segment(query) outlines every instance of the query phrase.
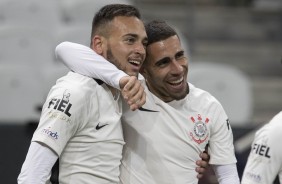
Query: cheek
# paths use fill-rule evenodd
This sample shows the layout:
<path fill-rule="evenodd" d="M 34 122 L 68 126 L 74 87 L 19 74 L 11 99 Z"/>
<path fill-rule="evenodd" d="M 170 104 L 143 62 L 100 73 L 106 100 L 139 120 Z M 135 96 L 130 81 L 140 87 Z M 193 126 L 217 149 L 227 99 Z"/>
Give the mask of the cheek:
<path fill-rule="evenodd" d="M 149 73 L 149 77 L 150 77 L 152 81 L 154 81 L 155 84 L 159 86 L 162 85 L 163 80 L 164 78 L 161 72 L 155 71 L 153 71 Z"/>
<path fill-rule="evenodd" d="M 113 53 L 114 51 L 117 57 L 123 56 L 123 57 L 127 55 L 130 51 L 130 48 L 127 47 L 123 44 L 116 44 L 114 48 L 113 46 Z"/>

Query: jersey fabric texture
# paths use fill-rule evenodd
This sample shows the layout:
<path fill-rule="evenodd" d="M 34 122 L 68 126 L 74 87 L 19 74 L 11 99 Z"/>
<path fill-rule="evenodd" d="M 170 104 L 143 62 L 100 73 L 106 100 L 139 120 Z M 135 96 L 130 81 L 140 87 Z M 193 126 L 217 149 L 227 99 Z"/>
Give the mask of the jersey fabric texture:
<path fill-rule="evenodd" d="M 100 85 L 93 79 L 70 71 L 67 75 L 57 80 L 56 85 L 52 87 L 45 102 L 38 127 L 33 136 L 32 140 L 48 146 L 59 155 L 59 184 L 88 184 L 93 183 L 106 184 L 119 183 L 119 169 L 122 151 L 124 143 L 121 124 L 120 120 L 122 111 L 120 98 L 115 99 L 108 87 L 104 84 Z"/>
<path fill-rule="evenodd" d="M 255 184 L 259 183 L 264 184 L 268 184 L 273 183 L 278 174 L 280 183 L 282 182 L 282 149 L 280 145 L 279 147 L 279 142 L 282 138 L 282 133 L 281 135 L 282 127 L 282 111 L 276 115 L 270 122 L 262 127 L 256 132 L 249 157 L 246 165 L 244 171 L 241 184 Z"/>
<path fill-rule="evenodd" d="M 145 88 L 147 96 L 146 103 L 138 112 L 132 112 L 128 110 L 124 110 L 122 120 L 125 142 L 121 170 L 121 175 L 120 179 L 123 184 L 186 184 L 198 184 L 197 174 L 195 170 L 196 166 L 196 162 L 199 158 L 199 154 L 204 150 L 206 145 L 209 144 L 210 164 L 223 165 L 236 163 L 233 142 L 233 134 L 227 116 L 220 103 L 210 94 L 189 84 L 189 94 L 182 100 L 165 103 L 151 93 Z"/>

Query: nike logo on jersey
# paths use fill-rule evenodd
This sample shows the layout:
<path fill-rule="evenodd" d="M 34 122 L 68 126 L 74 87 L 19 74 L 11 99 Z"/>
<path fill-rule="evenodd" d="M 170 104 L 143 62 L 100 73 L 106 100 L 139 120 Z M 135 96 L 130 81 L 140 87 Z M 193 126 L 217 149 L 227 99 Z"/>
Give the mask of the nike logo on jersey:
<path fill-rule="evenodd" d="M 142 107 L 139 108 L 140 111 L 153 112 L 158 112 L 160 111 L 149 110 L 151 109 L 146 109 Z"/>
<path fill-rule="evenodd" d="M 109 124 L 99 125 L 99 122 L 96 127 L 96 130 L 98 130 L 102 128 L 107 125 Z"/>

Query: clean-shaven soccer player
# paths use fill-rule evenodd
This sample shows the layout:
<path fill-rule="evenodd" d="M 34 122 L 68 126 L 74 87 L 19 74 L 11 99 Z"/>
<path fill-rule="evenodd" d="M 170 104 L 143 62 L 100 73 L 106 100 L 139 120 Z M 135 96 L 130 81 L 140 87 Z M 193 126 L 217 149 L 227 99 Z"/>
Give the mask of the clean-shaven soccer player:
<path fill-rule="evenodd" d="M 256 132 L 254 140 L 252 144 L 252 148 L 245 167 L 242 179 L 242 184 L 255 184 L 259 183 L 264 184 L 269 184 L 273 183 L 278 174 L 280 184 L 282 181 L 282 149 L 279 144 L 282 139 L 282 133 L 281 135 L 282 127 L 282 111 L 275 116 L 273 118 L 270 122 L 262 127 Z"/>
<path fill-rule="evenodd" d="M 153 26 L 151 32 L 156 33 L 151 35 L 146 27 L 149 43 L 147 47 L 147 58 L 144 64 L 144 69 L 141 73 L 145 75 L 147 85 L 145 87 L 146 97 L 146 104 L 136 112 L 131 112 L 126 108 L 122 117 L 124 135 L 126 143 L 124 147 L 120 178 L 122 183 L 127 184 L 172 184 L 198 184 L 197 173 L 195 172 L 197 156 L 209 145 L 210 163 L 213 167 L 216 173 L 219 183 L 224 184 L 239 184 L 239 179 L 236 166 L 236 160 L 234 152 L 233 139 L 232 132 L 227 115 L 219 102 L 207 92 L 195 87 L 191 84 L 186 82 L 187 72 L 187 61 L 175 31 L 164 23 L 153 22 L 148 26 Z M 88 48 L 81 45 L 70 43 L 63 43 L 56 51 L 65 64 L 75 71 L 91 77 L 103 76 L 105 81 L 111 83 L 117 80 L 112 77 L 112 72 L 106 73 L 103 68 L 115 70 L 118 72 L 114 66 L 103 62 L 98 63 L 94 52 Z M 172 90 L 175 90 L 175 94 L 169 94 Z M 162 75 L 167 75 L 168 77 L 164 79 Z M 161 28 L 155 30 L 154 26 Z M 103 67 L 97 67 L 103 63 Z M 178 97 L 180 93 L 184 97 Z M 157 38 L 152 42 L 149 40 Z"/>

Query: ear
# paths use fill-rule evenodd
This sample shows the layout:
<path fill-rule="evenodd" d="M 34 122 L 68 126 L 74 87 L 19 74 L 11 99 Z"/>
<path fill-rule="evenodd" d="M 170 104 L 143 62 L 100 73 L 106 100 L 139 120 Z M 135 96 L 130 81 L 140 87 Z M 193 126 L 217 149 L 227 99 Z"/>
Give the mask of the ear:
<path fill-rule="evenodd" d="M 103 50 L 105 43 L 103 43 L 107 40 L 104 39 L 104 37 L 97 35 L 95 35 L 92 39 L 92 43 L 91 47 L 97 54 L 102 55 L 103 53 L 103 52 L 104 48 Z"/>

